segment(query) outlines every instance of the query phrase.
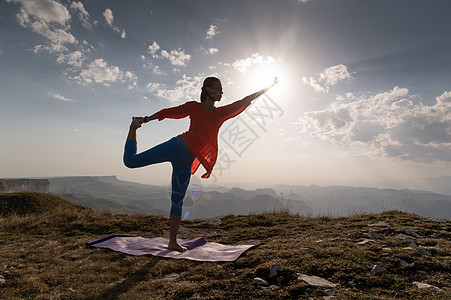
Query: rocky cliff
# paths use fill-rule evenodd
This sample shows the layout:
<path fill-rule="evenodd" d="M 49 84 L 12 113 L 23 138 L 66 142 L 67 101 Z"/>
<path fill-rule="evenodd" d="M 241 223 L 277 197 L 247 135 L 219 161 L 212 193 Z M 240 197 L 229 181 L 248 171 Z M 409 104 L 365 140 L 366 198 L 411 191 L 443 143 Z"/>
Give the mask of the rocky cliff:
<path fill-rule="evenodd" d="M 49 184 L 50 186 L 49 180 L 45 179 L 0 179 L 0 193 L 26 192 L 30 192 L 49 193 Z"/>

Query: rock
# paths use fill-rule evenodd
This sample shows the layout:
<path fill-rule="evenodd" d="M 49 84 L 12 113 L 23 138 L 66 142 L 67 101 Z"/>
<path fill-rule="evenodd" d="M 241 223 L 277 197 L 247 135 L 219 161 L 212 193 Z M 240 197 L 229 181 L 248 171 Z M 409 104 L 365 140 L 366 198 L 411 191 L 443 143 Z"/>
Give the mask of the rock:
<path fill-rule="evenodd" d="M 404 242 L 412 243 L 412 242 L 416 243 L 416 238 L 408 235 L 403 234 L 399 234 L 394 238 L 397 239 L 402 240 Z"/>
<path fill-rule="evenodd" d="M 359 245 L 364 245 L 370 243 L 374 243 L 375 241 L 371 239 L 363 239 L 365 240 L 355 243 Z"/>
<path fill-rule="evenodd" d="M 423 237 L 421 236 L 411 229 L 406 228 L 405 230 L 404 228 L 404 232 L 408 235 L 418 238 Z"/>
<path fill-rule="evenodd" d="M 173 281 L 179 278 L 180 276 L 181 275 L 176 273 L 172 273 L 167 275 L 163 278 L 166 280 Z"/>
<path fill-rule="evenodd" d="M 426 249 L 422 248 L 418 248 L 417 250 L 417 254 L 421 255 L 422 256 L 430 254 L 428 253 L 430 252 Z"/>
<path fill-rule="evenodd" d="M 383 273 L 387 271 L 387 269 L 379 265 L 374 265 L 370 273 L 376 275 Z"/>
<path fill-rule="evenodd" d="M 438 242 L 435 247 L 438 248 L 440 248 L 444 247 L 444 243 L 442 242 Z"/>
<path fill-rule="evenodd" d="M 413 282 L 413 285 L 420 289 L 427 289 L 437 292 L 443 291 L 441 289 L 435 286 L 430 285 L 426 283 L 417 282 Z"/>
<path fill-rule="evenodd" d="M 337 286 L 337 284 L 335 284 L 325 279 L 315 276 L 311 276 L 304 274 L 302 274 L 298 273 L 298 280 L 304 281 L 305 282 L 310 285 L 318 287 L 327 288 L 333 288 Z"/>
<path fill-rule="evenodd" d="M 272 290 L 276 290 L 280 288 L 276 285 L 271 285 L 268 287 Z"/>
<path fill-rule="evenodd" d="M 412 268 L 416 265 L 413 263 L 409 263 L 406 261 L 402 259 L 399 259 L 400 262 L 402 266 L 410 268 Z"/>
<path fill-rule="evenodd" d="M 192 295 L 189 299 L 201 299 L 201 297 L 199 293 L 196 293 Z"/>
<path fill-rule="evenodd" d="M 302 247 L 298 249 L 301 251 L 304 251 L 310 253 L 313 251 L 309 248 L 303 247 Z"/>
<path fill-rule="evenodd" d="M 374 231 L 369 231 L 367 234 L 367 235 L 370 239 L 374 240 L 378 238 L 378 233 Z"/>
<path fill-rule="evenodd" d="M 258 287 L 264 287 L 262 286 L 266 287 L 269 286 L 268 281 L 267 283 L 264 279 L 257 277 L 253 279 L 253 283 Z"/>
<path fill-rule="evenodd" d="M 337 294 L 332 290 L 328 289 L 323 291 L 324 292 L 326 296 L 334 296 Z"/>
<path fill-rule="evenodd" d="M 273 264 L 271 267 L 269 277 L 270 279 L 276 276 L 277 276 L 278 270 L 278 266 L 277 264 Z"/>
<path fill-rule="evenodd" d="M 441 265 L 446 269 L 451 269 L 451 263 L 442 263 Z"/>
<path fill-rule="evenodd" d="M 0 285 L 2 285 L 6 283 L 6 281 L 3 275 L 0 275 Z"/>
<path fill-rule="evenodd" d="M 427 275 L 427 272 L 426 272 L 422 270 L 417 270 L 417 273 L 423 275 Z"/>
<path fill-rule="evenodd" d="M 414 248 L 419 246 L 414 242 L 411 242 L 407 247 Z"/>

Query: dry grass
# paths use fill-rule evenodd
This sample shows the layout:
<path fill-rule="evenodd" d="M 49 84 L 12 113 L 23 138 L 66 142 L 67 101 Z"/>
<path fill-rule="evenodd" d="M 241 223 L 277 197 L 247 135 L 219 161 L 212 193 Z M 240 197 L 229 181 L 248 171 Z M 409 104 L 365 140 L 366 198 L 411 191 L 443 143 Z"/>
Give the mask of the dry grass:
<path fill-rule="evenodd" d="M 210 263 L 165 259 L 148 256 L 136 257 L 101 249 L 90 249 L 85 246 L 86 242 L 114 233 L 134 234 L 147 237 L 166 236 L 168 227 L 168 219 L 160 216 L 122 215 L 106 213 L 98 213 L 92 210 L 65 207 L 43 212 L 0 216 L 0 273 L 6 282 L 0 284 L 0 298 L 5 299 L 188 299 L 196 293 L 205 299 L 322 299 L 324 289 L 312 287 L 297 280 L 296 272 L 319 276 L 340 285 L 334 289 L 338 299 L 451 299 L 450 250 L 451 221 L 438 222 L 410 214 L 393 211 L 377 215 L 357 215 L 346 218 L 319 217 L 309 218 L 283 212 L 238 216 L 227 216 L 217 220 L 192 220 L 182 222 L 181 238 L 204 236 L 209 241 L 231 244 L 236 244 L 257 239 L 261 241 L 261 245 L 247 252 L 235 262 Z M 394 237 L 406 228 L 411 228 L 424 237 L 417 239 L 422 248 L 428 248 L 430 254 L 422 256 L 416 253 L 416 248 L 404 249 L 405 244 Z M 364 245 L 356 245 L 369 230 L 377 230 L 380 236 L 377 242 Z M 438 292 L 418 289 L 411 284 L 415 281 L 425 282 L 439 287 L 444 291 Z M 273 288 L 258 288 L 252 283 L 255 277 L 265 278 Z M 375 263 L 384 266 L 388 271 L 379 275 L 371 275 L 370 270 Z M 384 221 L 390 223 L 390 228 L 373 228 L 367 226 L 378 221 Z M 272 264 L 279 265 L 279 275 L 269 280 L 269 271 Z M 404 267 L 399 263 L 400 258 L 416 265 L 412 268 Z M 435 247 L 439 242 L 444 245 Z"/>

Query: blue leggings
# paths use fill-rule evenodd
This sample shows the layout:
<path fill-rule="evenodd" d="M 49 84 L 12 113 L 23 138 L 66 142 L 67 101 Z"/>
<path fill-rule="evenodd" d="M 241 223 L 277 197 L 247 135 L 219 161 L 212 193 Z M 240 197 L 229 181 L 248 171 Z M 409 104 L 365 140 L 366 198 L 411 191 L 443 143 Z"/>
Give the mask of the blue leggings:
<path fill-rule="evenodd" d="M 137 143 L 134 141 L 127 140 L 125 145 L 123 161 L 126 166 L 130 168 L 137 168 L 163 162 L 171 162 L 173 168 L 172 177 L 172 186 L 171 201 L 172 203 L 170 213 L 172 215 L 181 216 L 182 212 L 183 200 L 190 181 L 191 173 L 191 166 L 195 157 L 187 147 L 182 137 L 178 136 L 141 153 L 137 154 Z"/>

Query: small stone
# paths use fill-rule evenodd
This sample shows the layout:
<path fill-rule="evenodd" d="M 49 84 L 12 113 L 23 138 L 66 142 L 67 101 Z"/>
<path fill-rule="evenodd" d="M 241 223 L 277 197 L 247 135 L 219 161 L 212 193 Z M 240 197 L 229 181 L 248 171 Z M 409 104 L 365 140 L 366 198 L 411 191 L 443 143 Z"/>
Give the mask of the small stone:
<path fill-rule="evenodd" d="M 427 275 L 427 272 L 426 272 L 422 270 L 417 270 L 417 273 L 423 275 Z"/>
<path fill-rule="evenodd" d="M 417 238 L 421 237 L 421 236 L 411 229 L 405 229 L 404 232 L 409 235 Z"/>
<path fill-rule="evenodd" d="M 334 296 L 336 295 L 334 291 L 329 289 L 322 291 L 324 292 L 326 296 Z"/>
<path fill-rule="evenodd" d="M 199 293 L 196 293 L 192 295 L 189 299 L 201 299 L 201 297 Z"/>
<path fill-rule="evenodd" d="M 170 281 L 173 281 L 179 278 L 180 276 L 181 275 L 176 273 L 172 273 L 167 275 L 163 278 Z"/>
<path fill-rule="evenodd" d="M 273 264 L 271 267 L 269 277 L 270 279 L 276 276 L 277 276 L 278 270 L 278 266 L 277 264 Z"/>
<path fill-rule="evenodd" d="M 399 259 L 400 262 L 402 266 L 410 268 L 412 268 L 416 265 L 413 263 L 409 263 L 406 261 L 402 259 Z"/>
<path fill-rule="evenodd" d="M 337 284 L 335 284 L 325 279 L 315 276 L 308 276 L 310 275 L 302 274 L 298 273 L 298 280 L 304 281 L 305 282 L 310 285 L 325 288 L 332 288 L 337 286 Z"/>
<path fill-rule="evenodd" d="M 232 272 L 233 273 L 228 273 L 228 276 L 232 277 L 236 276 L 236 274 Z"/>
<path fill-rule="evenodd" d="M 375 240 L 378 238 L 378 233 L 374 231 L 369 231 L 367 234 L 367 235 L 370 239 Z"/>
<path fill-rule="evenodd" d="M 7 283 L 6 282 L 6 281 L 3 275 L 0 275 L 0 285 Z"/>
<path fill-rule="evenodd" d="M 268 287 L 272 290 L 276 290 L 280 288 L 276 285 L 271 285 Z"/>
<path fill-rule="evenodd" d="M 440 248 L 444 247 L 444 243 L 442 242 L 438 242 L 436 246 L 434 247 L 439 248 Z"/>
<path fill-rule="evenodd" d="M 411 242 L 408 246 L 408 247 L 413 248 L 418 247 L 418 246 L 415 242 Z"/>
<path fill-rule="evenodd" d="M 442 266 L 447 269 L 451 269 L 451 264 L 449 263 L 442 263 Z"/>
<path fill-rule="evenodd" d="M 421 255 L 422 256 L 430 254 L 428 253 L 430 252 L 426 249 L 422 248 L 418 248 L 417 250 L 417 254 Z"/>
<path fill-rule="evenodd" d="M 399 239 L 403 241 L 404 242 L 413 243 L 411 242 L 416 242 L 416 239 L 414 237 L 403 234 L 398 234 L 395 238 L 395 239 Z"/>
<path fill-rule="evenodd" d="M 374 265 L 370 273 L 376 275 L 383 273 L 387 271 L 387 269 L 379 265 Z"/>
<path fill-rule="evenodd" d="M 363 239 L 365 240 L 355 243 L 359 245 L 364 245 L 370 243 L 374 243 L 375 241 L 371 239 Z"/>
<path fill-rule="evenodd" d="M 264 279 L 257 277 L 253 279 L 253 283 L 258 287 L 260 287 L 265 286 L 265 287 L 269 286 L 268 281 L 267 283 Z"/>
<path fill-rule="evenodd" d="M 298 249 L 301 251 L 304 251 L 309 253 L 313 251 L 309 248 L 303 247 L 302 247 Z"/>
<path fill-rule="evenodd" d="M 420 289 L 427 289 L 437 292 L 443 291 L 441 289 L 435 286 L 430 285 L 430 284 L 418 282 L 413 282 L 413 285 Z"/>

